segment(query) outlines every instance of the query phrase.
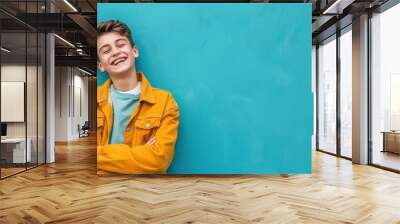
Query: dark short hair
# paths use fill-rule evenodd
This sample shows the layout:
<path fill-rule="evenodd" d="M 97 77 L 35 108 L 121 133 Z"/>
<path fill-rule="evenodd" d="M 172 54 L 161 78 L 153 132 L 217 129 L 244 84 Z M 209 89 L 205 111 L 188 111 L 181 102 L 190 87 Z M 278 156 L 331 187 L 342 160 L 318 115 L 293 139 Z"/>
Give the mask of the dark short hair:
<path fill-rule="evenodd" d="M 132 38 L 131 30 L 129 28 L 125 23 L 121 22 L 118 20 L 108 20 L 97 25 L 97 37 L 99 37 L 104 34 L 107 33 L 112 32 L 116 32 L 122 36 L 123 36 L 127 37 L 133 47 L 135 44 Z"/>

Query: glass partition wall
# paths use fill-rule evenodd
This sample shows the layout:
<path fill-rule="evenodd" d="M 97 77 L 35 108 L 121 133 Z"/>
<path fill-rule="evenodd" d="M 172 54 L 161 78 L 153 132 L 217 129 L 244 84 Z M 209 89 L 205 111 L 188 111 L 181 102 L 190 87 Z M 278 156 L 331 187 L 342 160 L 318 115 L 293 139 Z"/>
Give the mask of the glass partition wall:
<path fill-rule="evenodd" d="M 399 61 L 400 55 L 400 33 L 398 28 L 398 24 L 400 20 L 400 3 L 382 12 L 374 14 L 371 19 L 371 60 L 370 119 L 371 123 L 370 128 L 371 147 L 370 152 L 370 163 L 377 166 L 400 172 L 400 65 Z"/>
<path fill-rule="evenodd" d="M 45 68 L 45 34 L 23 22 L 26 20 L 27 13 L 40 13 L 43 9 L 44 1 L 0 1 L 0 45 L 1 49 L 0 64 L 1 97 L 0 100 L 1 139 L 0 150 L 0 179 L 4 178 L 37 166 L 41 164 L 45 163 Z"/>
<path fill-rule="evenodd" d="M 400 33 L 397 25 L 400 20 L 400 4 L 393 1 L 389 1 L 373 12 L 369 18 L 368 34 L 369 44 L 369 89 L 368 96 L 369 100 L 368 123 L 369 145 L 368 164 L 400 173 L 400 65 L 399 61 L 400 55 Z M 317 118 L 317 150 L 332 154 L 349 159 L 352 158 L 352 33 L 351 25 L 339 31 L 333 36 L 323 41 L 317 45 L 317 85 L 317 103 L 318 107 Z"/>
<path fill-rule="evenodd" d="M 351 160 L 352 154 L 352 63 L 352 27 L 350 25 L 318 44 L 317 51 L 317 102 L 318 111 L 317 114 L 317 149 L 324 152 L 346 158 Z"/>

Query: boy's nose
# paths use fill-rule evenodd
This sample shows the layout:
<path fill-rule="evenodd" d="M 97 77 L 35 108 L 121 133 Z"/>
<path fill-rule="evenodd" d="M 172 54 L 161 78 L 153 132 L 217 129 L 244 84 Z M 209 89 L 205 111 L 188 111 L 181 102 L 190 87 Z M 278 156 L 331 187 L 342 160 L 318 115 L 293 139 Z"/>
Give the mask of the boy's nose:
<path fill-rule="evenodd" d="M 112 53 L 113 56 L 118 56 L 120 52 L 117 50 L 113 50 Z"/>

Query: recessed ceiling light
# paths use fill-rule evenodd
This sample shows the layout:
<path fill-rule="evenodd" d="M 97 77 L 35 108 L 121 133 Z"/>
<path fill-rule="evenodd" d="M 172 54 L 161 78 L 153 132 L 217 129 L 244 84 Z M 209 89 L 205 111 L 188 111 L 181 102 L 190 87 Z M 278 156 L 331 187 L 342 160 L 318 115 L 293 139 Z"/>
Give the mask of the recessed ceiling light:
<path fill-rule="evenodd" d="M 93 74 L 89 72 L 78 67 L 78 71 L 79 70 L 84 73 L 91 76 Z"/>
<path fill-rule="evenodd" d="M 1 51 L 3 51 L 7 53 L 10 53 L 12 51 L 4 47 L 1 47 L 1 49 L 0 47 Z"/>
<path fill-rule="evenodd" d="M 74 45 L 70 42 L 60 36 L 56 34 L 53 35 L 68 45 L 74 48 L 76 48 L 75 45 Z"/>
<path fill-rule="evenodd" d="M 69 2 L 67 1 L 69 0 L 64 0 L 64 1 L 73 11 L 78 12 L 78 10 Z"/>

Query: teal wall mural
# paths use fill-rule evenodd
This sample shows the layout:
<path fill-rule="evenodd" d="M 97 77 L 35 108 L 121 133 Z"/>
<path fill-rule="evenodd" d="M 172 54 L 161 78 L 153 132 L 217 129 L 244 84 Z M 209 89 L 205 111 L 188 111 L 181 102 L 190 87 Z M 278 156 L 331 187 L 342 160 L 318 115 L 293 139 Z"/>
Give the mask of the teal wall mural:
<path fill-rule="evenodd" d="M 105 3 L 98 5 L 98 22 L 113 19 L 117 19 L 129 25 L 140 53 L 137 63 L 137 70 L 144 72 L 152 85 L 170 91 L 180 105 L 181 121 L 174 160 L 168 171 L 171 174 L 248 174 L 311 173 L 311 140 L 313 128 L 313 97 L 311 89 L 311 4 L 206 3 L 166 4 L 149 3 L 143 4 Z M 104 73 L 98 72 L 98 86 L 109 77 Z"/>

